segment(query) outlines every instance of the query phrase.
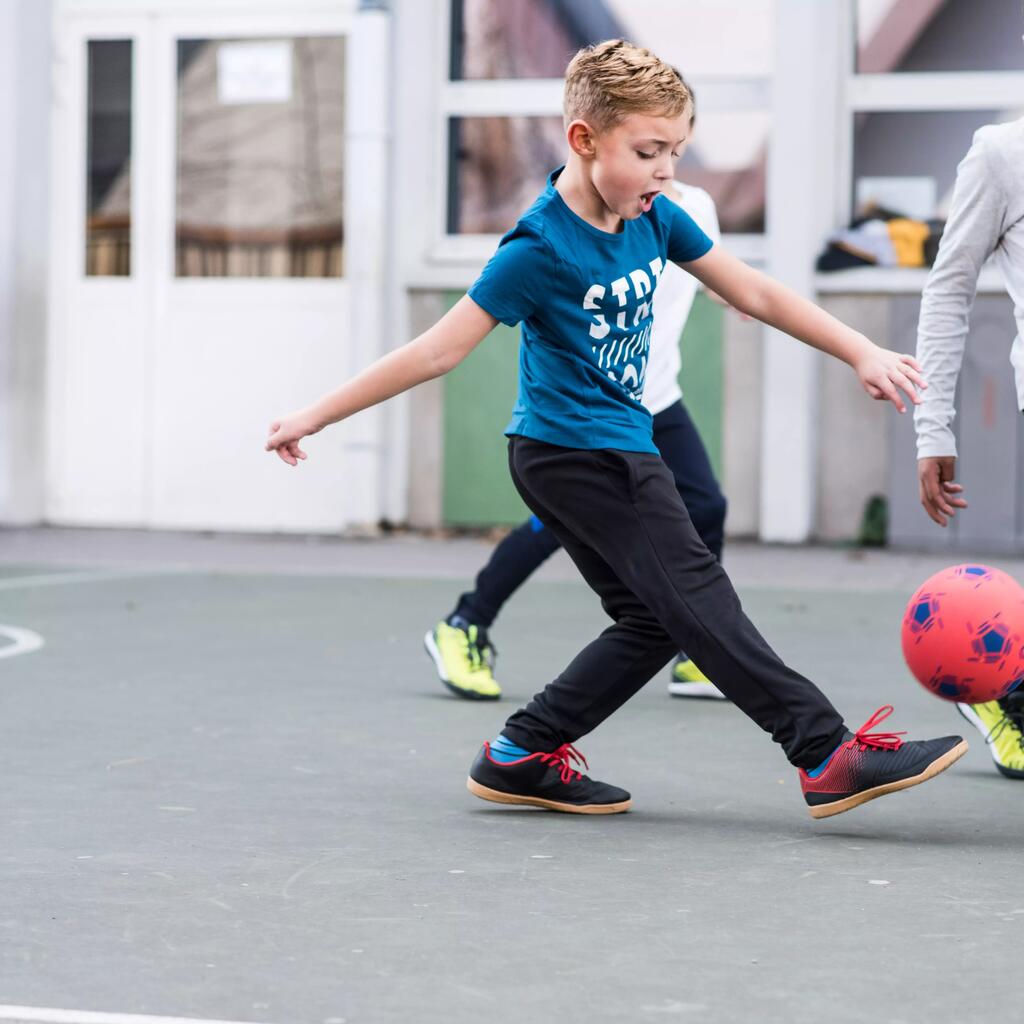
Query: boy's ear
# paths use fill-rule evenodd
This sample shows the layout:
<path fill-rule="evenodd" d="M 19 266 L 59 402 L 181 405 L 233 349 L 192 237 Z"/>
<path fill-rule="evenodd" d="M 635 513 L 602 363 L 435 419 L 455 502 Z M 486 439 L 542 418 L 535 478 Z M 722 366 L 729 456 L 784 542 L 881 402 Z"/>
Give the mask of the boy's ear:
<path fill-rule="evenodd" d="M 593 128 L 586 122 L 582 120 L 573 120 L 567 128 L 567 141 L 573 152 L 582 157 L 589 158 L 595 156 L 595 146 L 596 134 Z"/>

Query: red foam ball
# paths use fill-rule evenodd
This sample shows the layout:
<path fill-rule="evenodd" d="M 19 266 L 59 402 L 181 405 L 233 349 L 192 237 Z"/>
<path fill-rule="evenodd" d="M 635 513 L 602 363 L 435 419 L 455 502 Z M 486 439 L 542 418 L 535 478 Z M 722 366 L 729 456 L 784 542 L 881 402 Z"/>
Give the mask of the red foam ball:
<path fill-rule="evenodd" d="M 1012 577 L 998 569 L 980 564 L 963 564 L 944 569 L 926 580 L 909 601 L 902 623 L 902 651 L 912 673 L 928 691 L 945 700 L 974 704 L 1000 699 L 1024 680 L 1024 590 Z"/>

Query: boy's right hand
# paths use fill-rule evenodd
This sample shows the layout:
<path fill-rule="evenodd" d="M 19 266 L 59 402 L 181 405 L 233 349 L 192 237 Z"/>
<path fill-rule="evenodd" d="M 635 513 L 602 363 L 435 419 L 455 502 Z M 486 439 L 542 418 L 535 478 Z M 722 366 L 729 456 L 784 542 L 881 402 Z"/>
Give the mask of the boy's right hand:
<path fill-rule="evenodd" d="M 907 409 L 899 391 L 904 392 L 915 406 L 922 402 L 917 388 L 926 389 L 928 385 L 921 375 L 921 366 L 913 356 L 884 349 L 863 338 L 866 343 L 864 351 L 851 363 L 865 390 L 873 399 L 891 402 L 902 415 Z"/>
<path fill-rule="evenodd" d="M 957 508 L 967 508 L 967 501 L 959 496 L 963 491 L 963 486 L 954 483 L 956 458 L 952 456 L 922 458 L 918 460 L 918 470 L 921 503 L 929 517 L 944 528 L 947 524 L 947 517 L 953 517 Z"/>
<path fill-rule="evenodd" d="M 265 446 L 265 451 L 275 451 L 283 461 L 293 466 L 297 465 L 298 460 L 306 460 L 307 454 L 298 446 L 302 438 L 316 433 L 322 428 L 309 413 L 303 410 L 273 421 L 270 427 L 270 434 Z"/>

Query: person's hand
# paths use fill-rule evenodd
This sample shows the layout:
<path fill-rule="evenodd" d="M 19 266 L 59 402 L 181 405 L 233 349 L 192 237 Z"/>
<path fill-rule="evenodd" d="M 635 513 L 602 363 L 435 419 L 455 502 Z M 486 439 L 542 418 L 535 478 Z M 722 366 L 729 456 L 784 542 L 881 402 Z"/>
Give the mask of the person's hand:
<path fill-rule="evenodd" d="M 930 518 L 944 528 L 947 524 L 947 517 L 953 517 L 957 508 L 967 508 L 967 501 L 960 496 L 964 490 L 961 485 L 954 483 L 956 458 L 952 456 L 922 458 L 918 460 L 918 472 L 921 504 Z"/>
<path fill-rule="evenodd" d="M 914 405 L 920 404 L 921 400 L 916 388 L 928 388 L 921 374 L 920 366 L 915 358 L 909 355 L 889 351 L 869 342 L 869 349 L 853 366 L 865 390 L 873 399 L 891 401 L 902 415 L 906 409 L 900 390 L 904 392 Z"/>
<path fill-rule="evenodd" d="M 297 465 L 298 461 L 307 459 L 307 454 L 299 447 L 299 443 L 304 437 L 318 432 L 323 427 L 314 421 L 311 415 L 304 410 L 275 420 L 271 423 L 268 439 L 265 446 L 266 451 L 275 451 L 283 461 L 293 466 Z"/>

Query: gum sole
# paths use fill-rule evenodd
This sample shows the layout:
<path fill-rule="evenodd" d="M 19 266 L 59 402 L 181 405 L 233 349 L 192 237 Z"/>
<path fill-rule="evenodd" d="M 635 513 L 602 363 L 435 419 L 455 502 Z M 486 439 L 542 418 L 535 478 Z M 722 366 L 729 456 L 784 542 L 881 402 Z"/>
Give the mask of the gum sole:
<path fill-rule="evenodd" d="M 481 785 L 471 778 L 467 778 L 467 789 L 474 795 L 482 799 L 493 802 L 512 805 L 528 805 L 565 813 L 584 814 L 611 814 L 627 811 L 631 805 L 631 800 L 605 805 L 590 805 L 582 806 L 567 804 L 535 797 L 517 796 L 497 791 Z"/>
<path fill-rule="evenodd" d="M 948 768 L 963 756 L 968 751 L 968 742 L 962 739 L 959 744 L 933 762 L 919 775 L 881 786 L 865 791 L 831 804 L 808 808 L 812 817 L 818 819 L 834 816 L 854 808 L 862 804 L 887 794 L 915 786 L 936 776 Z"/>

